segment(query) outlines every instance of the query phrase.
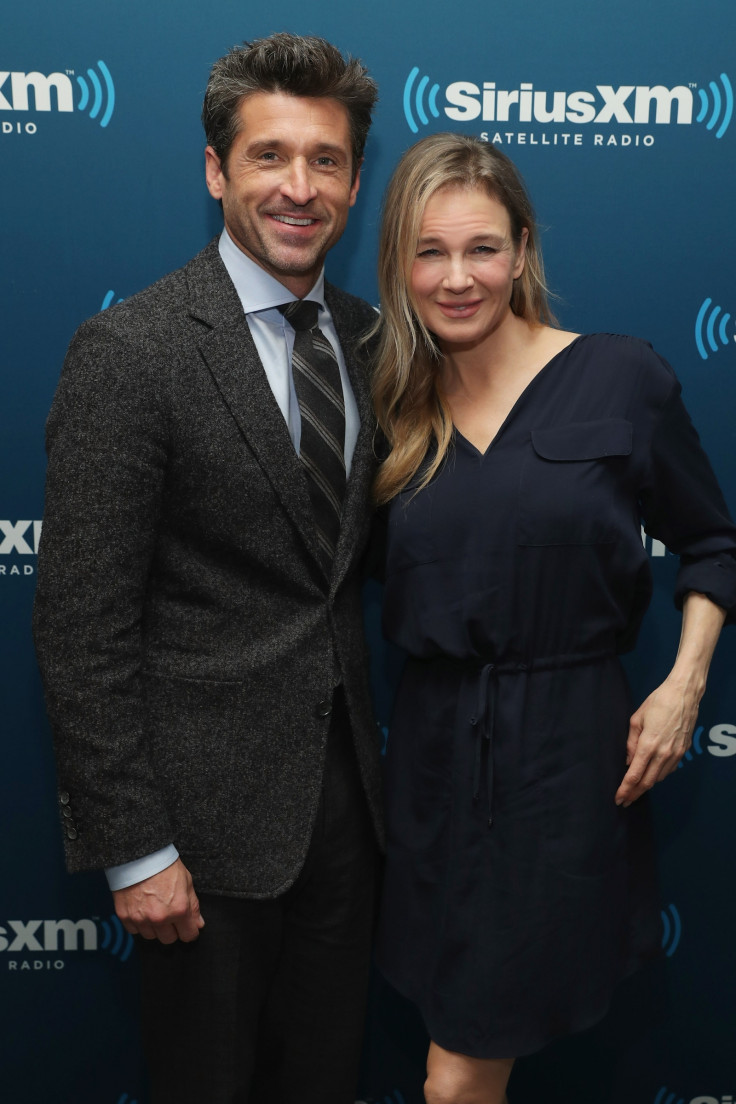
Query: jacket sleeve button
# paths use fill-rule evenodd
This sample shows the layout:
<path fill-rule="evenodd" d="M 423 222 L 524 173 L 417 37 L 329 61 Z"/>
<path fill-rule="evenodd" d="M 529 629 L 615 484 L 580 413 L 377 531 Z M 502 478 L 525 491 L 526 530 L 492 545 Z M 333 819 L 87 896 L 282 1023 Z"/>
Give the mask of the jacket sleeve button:
<path fill-rule="evenodd" d="M 325 717 L 329 716 L 332 710 L 332 705 L 330 701 L 326 700 L 321 700 L 316 707 L 316 715 L 319 717 Z"/>
<path fill-rule="evenodd" d="M 59 798 L 62 805 L 68 805 L 70 800 L 70 796 L 68 792 L 64 791 L 60 793 Z"/>

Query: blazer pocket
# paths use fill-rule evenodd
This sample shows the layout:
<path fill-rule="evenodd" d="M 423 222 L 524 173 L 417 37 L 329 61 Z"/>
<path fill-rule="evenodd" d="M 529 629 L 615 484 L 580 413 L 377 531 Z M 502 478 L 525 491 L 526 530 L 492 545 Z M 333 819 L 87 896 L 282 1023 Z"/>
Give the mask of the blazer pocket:
<path fill-rule="evenodd" d="M 627 458 L 632 454 L 633 424 L 625 419 L 602 419 L 532 430 L 529 450 L 522 467 L 517 541 L 520 545 L 535 546 L 592 544 L 612 542 L 617 536 L 615 501 L 622 487 Z"/>

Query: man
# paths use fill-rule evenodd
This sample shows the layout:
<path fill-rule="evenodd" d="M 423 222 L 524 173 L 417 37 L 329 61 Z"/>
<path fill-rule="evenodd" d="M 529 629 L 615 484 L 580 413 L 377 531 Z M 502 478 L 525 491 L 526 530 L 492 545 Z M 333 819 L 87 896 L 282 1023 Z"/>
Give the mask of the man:
<path fill-rule="evenodd" d="M 369 703 L 357 567 L 366 539 L 373 458 L 369 385 L 357 342 L 374 317 L 369 306 L 323 282 L 323 258 L 341 235 L 358 192 L 362 155 L 377 89 L 363 67 L 320 39 L 278 34 L 232 51 L 212 69 L 204 104 L 207 187 L 222 206 L 226 230 L 186 267 L 83 325 L 72 342 L 48 424 L 49 474 L 34 630 L 57 750 L 62 817 L 69 870 L 104 866 L 125 929 L 142 937 L 143 1031 L 155 1103 L 346 1104 L 353 1102 L 364 1006 L 380 821 L 376 739 Z"/>

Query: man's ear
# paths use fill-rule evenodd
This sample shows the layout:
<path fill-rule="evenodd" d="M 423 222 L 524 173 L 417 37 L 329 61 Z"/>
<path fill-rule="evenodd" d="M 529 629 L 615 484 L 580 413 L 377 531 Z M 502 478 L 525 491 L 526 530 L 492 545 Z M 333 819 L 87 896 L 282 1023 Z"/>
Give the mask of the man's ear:
<path fill-rule="evenodd" d="M 220 158 L 212 147 L 208 145 L 205 150 L 205 165 L 206 181 L 207 187 L 212 197 L 218 200 L 222 200 L 223 182 L 227 177 L 223 170 Z"/>
<path fill-rule="evenodd" d="M 355 203 L 360 185 L 360 177 L 362 166 L 365 159 L 361 158 L 351 186 L 349 201 L 349 205 L 352 207 Z"/>

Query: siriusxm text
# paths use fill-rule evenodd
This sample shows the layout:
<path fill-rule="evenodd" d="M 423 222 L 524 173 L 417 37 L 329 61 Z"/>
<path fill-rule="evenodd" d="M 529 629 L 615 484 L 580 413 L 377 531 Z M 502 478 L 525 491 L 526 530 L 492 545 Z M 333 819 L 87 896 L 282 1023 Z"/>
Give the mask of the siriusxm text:
<path fill-rule="evenodd" d="M 469 122 L 478 118 L 490 122 L 521 122 L 595 124 L 619 123 L 624 124 L 667 124 L 673 121 L 679 124 L 691 124 L 693 117 L 694 94 L 689 87 L 682 85 L 669 89 L 664 86 L 625 86 L 598 85 L 595 92 L 582 90 L 572 92 L 535 90 L 533 83 L 521 83 L 518 89 L 509 90 L 497 89 L 495 82 L 484 82 L 482 86 L 466 81 L 457 81 L 447 86 L 445 114 L 454 121 Z"/>

